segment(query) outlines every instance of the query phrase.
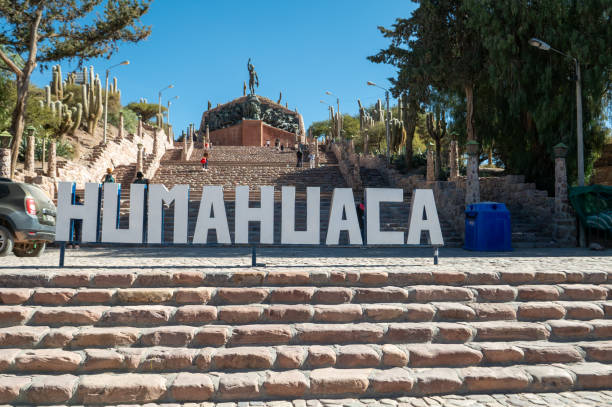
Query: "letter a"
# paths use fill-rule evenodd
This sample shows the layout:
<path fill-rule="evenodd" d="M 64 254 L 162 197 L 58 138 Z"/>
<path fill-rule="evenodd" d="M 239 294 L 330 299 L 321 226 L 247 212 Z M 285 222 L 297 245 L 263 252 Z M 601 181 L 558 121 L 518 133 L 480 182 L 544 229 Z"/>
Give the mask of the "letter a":
<path fill-rule="evenodd" d="M 411 207 L 411 211 L 407 244 L 412 245 L 420 245 L 421 231 L 428 231 L 428 236 L 429 244 L 436 245 L 442 245 L 444 244 L 433 192 L 431 189 L 416 189 L 413 194 Z M 424 211 L 426 219 L 422 219 Z"/>

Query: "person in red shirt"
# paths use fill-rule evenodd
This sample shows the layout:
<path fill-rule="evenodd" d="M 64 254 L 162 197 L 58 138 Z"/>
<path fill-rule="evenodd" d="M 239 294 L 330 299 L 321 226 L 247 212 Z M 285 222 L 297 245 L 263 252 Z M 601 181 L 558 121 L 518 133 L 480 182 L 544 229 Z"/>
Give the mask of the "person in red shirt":
<path fill-rule="evenodd" d="M 203 156 L 200 161 L 202 165 L 203 170 L 208 170 L 208 152 L 204 152 Z"/>

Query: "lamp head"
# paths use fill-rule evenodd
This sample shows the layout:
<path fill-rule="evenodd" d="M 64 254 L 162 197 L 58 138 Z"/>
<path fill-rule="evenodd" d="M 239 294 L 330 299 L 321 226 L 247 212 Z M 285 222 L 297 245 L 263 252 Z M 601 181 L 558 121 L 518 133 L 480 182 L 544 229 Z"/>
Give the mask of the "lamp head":
<path fill-rule="evenodd" d="M 174 86 L 175 85 L 171 84 L 167 87 L 169 88 L 173 88 Z"/>
<path fill-rule="evenodd" d="M 367 85 L 372 86 L 377 86 L 376 84 L 370 81 L 369 82 L 368 80 Z"/>
<path fill-rule="evenodd" d="M 131 63 L 129 62 L 131 61 L 128 60 L 121 62 L 120 66 L 121 65 L 128 65 Z"/>
<path fill-rule="evenodd" d="M 328 95 L 333 95 L 330 91 L 326 91 L 325 94 Z"/>
<path fill-rule="evenodd" d="M 539 49 L 543 51 L 549 51 L 551 48 L 551 46 L 545 42 L 539 39 L 535 38 L 531 38 L 528 42 L 528 44 Z"/>

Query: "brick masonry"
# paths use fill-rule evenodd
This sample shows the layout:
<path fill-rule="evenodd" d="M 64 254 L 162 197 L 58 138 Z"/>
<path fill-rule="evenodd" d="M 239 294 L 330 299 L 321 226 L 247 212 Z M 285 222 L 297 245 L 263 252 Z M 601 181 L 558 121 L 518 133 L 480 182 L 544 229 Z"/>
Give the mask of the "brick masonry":
<path fill-rule="evenodd" d="M 292 133 L 270 126 L 260 120 L 243 120 L 240 124 L 210 132 L 210 139 L 213 145 L 222 146 L 265 146 L 268 140 L 273 147 L 277 138 L 283 145 L 293 147 L 296 143 L 296 135 Z"/>

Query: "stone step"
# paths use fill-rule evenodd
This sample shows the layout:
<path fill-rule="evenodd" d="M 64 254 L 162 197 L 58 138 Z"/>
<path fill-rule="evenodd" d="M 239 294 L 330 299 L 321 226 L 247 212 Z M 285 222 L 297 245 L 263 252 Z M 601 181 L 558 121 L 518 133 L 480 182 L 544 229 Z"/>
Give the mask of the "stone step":
<path fill-rule="evenodd" d="M 495 307 L 504 306 L 497 311 L 500 315 L 509 313 L 522 319 L 559 319 L 567 316 L 573 319 L 589 319 L 599 317 L 612 312 L 612 301 L 605 300 L 612 297 L 612 285 L 604 286 L 576 284 L 562 286 L 548 285 L 523 285 L 516 287 L 505 285 L 480 285 L 462 287 L 413 285 L 402 288 L 397 286 L 375 287 L 320 287 L 298 286 L 270 287 L 266 286 L 250 287 L 216 287 L 108 288 L 37 288 L 33 289 L 13 288 L 0 288 L 0 321 L 9 306 L 24 310 L 35 311 L 43 307 L 94 305 L 169 304 L 180 306 L 186 304 L 231 305 L 270 304 L 329 305 L 350 304 L 362 307 L 364 316 L 373 306 L 381 306 L 381 310 L 388 308 L 390 315 L 406 315 L 413 312 L 433 318 L 436 311 L 447 318 L 472 319 L 479 313 L 479 319 L 487 315 L 496 313 Z M 422 309 L 405 309 L 408 304 L 426 304 L 427 310 Z"/>
<path fill-rule="evenodd" d="M 559 392 L 575 389 L 607 389 L 612 378 L 612 366 L 599 363 L 568 363 L 559 365 L 494 367 L 440 368 L 345 369 L 325 368 L 306 371 L 277 372 L 269 370 L 262 370 L 245 373 L 199 373 L 183 372 L 176 374 L 161 374 L 113 373 L 82 375 L 38 375 L 24 376 L 6 375 L 0 383 L 1 401 L 5 403 L 24 404 L 108 404 L 163 402 L 202 401 L 307 399 L 321 397 L 337 397 L 345 395 L 371 398 L 385 394 L 400 396 L 429 395 L 450 393 L 465 394 L 488 392 L 549 391 Z"/>
<path fill-rule="evenodd" d="M 594 362 L 612 362 L 612 341 L 590 342 L 572 342 L 560 344 L 551 344 L 547 342 L 500 342 L 461 344 L 375 345 L 249 346 L 230 348 L 188 348 L 156 346 L 157 337 L 144 334 L 140 341 L 143 347 L 101 349 L 89 348 L 71 350 L 51 349 L 3 349 L 0 367 L 0 374 L 14 373 L 18 374 L 49 373 L 154 372 L 231 372 L 248 370 L 271 369 L 282 371 L 293 369 L 302 369 L 306 370 L 331 367 L 339 369 L 408 367 L 416 368 L 486 366 L 502 366 L 510 364 L 540 364 Z"/>
<path fill-rule="evenodd" d="M 123 268 L 116 270 L 94 269 L 61 270 L 56 268 L 37 270 L 4 271 L 0 273 L 0 288 L 25 289 L 9 301 L 21 301 L 15 298 L 25 298 L 26 302 L 33 294 L 31 289 L 42 288 L 97 288 L 178 287 L 243 287 L 259 290 L 258 286 L 277 287 L 315 286 L 315 290 L 328 290 L 333 287 L 353 287 L 376 288 L 391 285 L 393 291 L 407 291 L 398 287 L 405 287 L 412 292 L 417 302 L 440 301 L 445 297 L 450 301 L 468 301 L 476 295 L 473 290 L 459 287 L 464 285 L 484 287 L 476 293 L 487 301 L 515 301 L 519 287 L 525 294 L 524 300 L 535 301 L 555 301 L 566 295 L 571 295 L 573 300 L 579 301 L 605 299 L 612 299 L 610 292 L 612 288 L 612 272 L 598 269 L 595 261 L 592 267 L 579 272 L 573 271 L 534 270 L 527 268 L 508 268 L 496 271 L 479 270 L 461 271 L 425 266 L 418 270 L 391 269 L 387 271 L 366 270 L 360 271 L 326 271 L 322 270 L 304 271 L 268 271 L 260 269 L 241 271 L 225 269 L 221 273 L 213 268 L 197 270 L 164 269 L 160 271 L 136 268 Z M 8 297 L 3 297 L 2 302 L 9 303 Z M 264 298 L 269 294 L 265 289 Z M 512 263 L 516 259 L 507 259 Z"/>
<path fill-rule="evenodd" d="M 423 343 L 458 344 L 482 342 L 537 341 L 563 342 L 572 341 L 599 341 L 612 339 L 612 320 L 573 321 L 555 320 L 540 322 L 495 321 L 462 323 L 440 322 L 416 323 L 290 323 L 234 325 L 208 325 L 197 322 L 198 326 L 184 325 L 171 325 L 172 309 L 162 306 L 134 307 L 115 307 L 105 312 L 94 307 L 86 314 L 82 312 L 78 314 L 68 311 L 45 318 L 51 325 L 26 326 L 22 325 L 0 328 L 0 346 L 6 348 L 70 348 L 140 346 L 141 337 L 155 337 L 155 346 L 194 347 L 208 346 L 223 347 L 274 345 L 406 344 Z M 199 318 L 206 319 L 208 315 L 197 314 L 184 316 L 190 322 Z M 101 321 L 97 326 L 91 326 L 97 319 Z"/>
<path fill-rule="evenodd" d="M 432 322 L 513 321 L 544 322 L 561 327 L 566 325 L 583 330 L 588 334 L 592 329 L 604 331 L 612 328 L 612 322 L 599 321 L 600 318 L 612 318 L 612 302 L 595 304 L 566 302 L 565 306 L 553 302 L 510 304 L 453 303 L 419 304 L 378 303 L 374 304 L 333 304 L 310 305 L 304 304 L 210 305 L 194 304 L 196 297 L 202 295 L 201 291 L 191 290 L 179 290 L 180 300 L 188 300 L 181 305 L 164 301 L 166 295 L 170 296 L 169 290 L 153 289 L 127 289 L 118 294 L 124 301 L 112 306 L 104 306 L 97 303 L 86 305 L 57 307 L 53 306 L 0 306 L 0 326 L 39 325 L 57 326 L 66 323 L 71 325 L 126 326 L 132 324 L 141 325 L 138 315 L 149 318 L 145 324 L 161 325 L 173 323 L 195 325 L 204 323 L 251 324 L 288 323 L 405 322 Z M 588 325 L 589 321 L 597 321 L 591 329 Z M 94 299 L 99 295 L 105 293 L 95 292 Z M 160 304 L 153 308 L 151 304 Z M 586 325 L 577 321 L 585 321 Z"/>

